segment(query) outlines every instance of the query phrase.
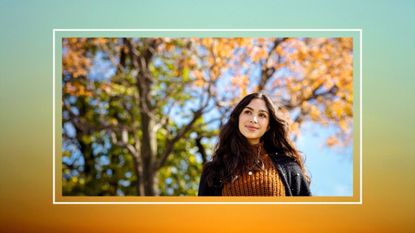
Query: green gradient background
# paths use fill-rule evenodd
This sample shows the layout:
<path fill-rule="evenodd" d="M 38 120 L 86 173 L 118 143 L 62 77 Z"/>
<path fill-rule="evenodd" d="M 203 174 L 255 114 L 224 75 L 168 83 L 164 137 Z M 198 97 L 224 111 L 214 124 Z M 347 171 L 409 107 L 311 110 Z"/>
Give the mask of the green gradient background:
<path fill-rule="evenodd" d="M 73 1 L 45 1 L 41 2 L 0 0 L 0 65 L 0 149 L 0 232 L 125 232 L 133 230 L 139 232 L 277 232 L 283 230 L 298 232 L 413 232 L 415 228 L 415 172 L 415 103 L 415 76 L 415 1 L 376 1 L 372 3 L 360 1 L 335 2 L 331 1 L 297 1 L 293 3 L 286 1 L 174 1 L 127 1 L 116 3 Z M 53 28 L 285 28 L 363 28 L 363 205 L 258 205 L 254 206 L 216 205 L 52 205 L 52 32 Z"/>

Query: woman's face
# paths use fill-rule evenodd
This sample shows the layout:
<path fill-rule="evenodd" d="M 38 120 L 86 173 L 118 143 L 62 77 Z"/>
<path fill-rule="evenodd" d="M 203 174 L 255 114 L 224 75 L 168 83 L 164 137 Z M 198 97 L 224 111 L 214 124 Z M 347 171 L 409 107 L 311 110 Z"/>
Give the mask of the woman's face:
<path fill-rule="evenodd" d="M 238 124 L 241 134 L 247 138 L 248 142 L 252 145 L 259 143 L 261 138 L 265 133 L 268 129 L 269 125 L 269 112 L 267 108 L 264 100 L 260 99 L 253 99 L 242 111 L 239 116 L 239 122 Z"/>

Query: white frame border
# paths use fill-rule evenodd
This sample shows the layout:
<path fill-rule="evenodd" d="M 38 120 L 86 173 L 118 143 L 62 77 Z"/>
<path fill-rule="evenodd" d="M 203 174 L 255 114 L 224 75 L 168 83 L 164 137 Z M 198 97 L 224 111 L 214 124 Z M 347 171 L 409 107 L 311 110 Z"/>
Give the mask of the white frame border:
<path fill-rule="evenodd" d="M 363 97 L 362 88 L 363 59 L 362 54 L 363 49 L 362 36 L 362 29 L 53 29 L 53 39 L 52 43 L 53 49 L 53 83 L 53 101 L 52 105 L 53 113 L 53 117 L 52 121 L 53 125 L 52 129 L 53 137 L 53 159 L 52 190 L 53 204 L 102 204 L 106 205 L 119 204 L 145 204 L 149 205 L 158 204 L 164 204 L 173 205 L 177 204 L 181 205 L 204 204 L 229 204 L 233 205 L 248 204 L 255 204 L 259 205 L 270 204 L 296 205 L 307 204 L 315 205 L 324 204 L 345 205 L 349 204 L 354 205 L 363 205 L 362 196 L 363 198 L 362 169 L 363 168 L 362 161 L 363 153 L 362 135 L 363 137 L 362 112 L 363 109 L 362 102 Z M 360 143 L 359 147 L 360 159 L 359 167 L 360 179 L 360 194 L 359 201 L 355 202 L 208 202 L 210 201 L 202 202 L 121 202 L 112 202 L 114 201 L 106 202 L 60 202 L 56 201 L 55 174 L 55 164 L 56 150 L 55 145 L 56 141 L 55 136 L 56 133 L 55 128 L 56 122 L 55 115 L 56 93 L 55 89 L 56 81 L 55 46 L 56 32 L 66 32 L 76 32 L 359 32 L 360 53 L 359 70 L 359 91 L 360 97 L 359 101 L 360 105 Z"/>

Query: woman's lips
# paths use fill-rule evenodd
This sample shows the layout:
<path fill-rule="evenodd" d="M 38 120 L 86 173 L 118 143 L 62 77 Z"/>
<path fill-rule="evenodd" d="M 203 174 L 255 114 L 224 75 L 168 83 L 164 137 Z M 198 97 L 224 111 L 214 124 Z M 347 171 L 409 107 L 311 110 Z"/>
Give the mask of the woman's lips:
<path fill-rule="evenodd" d="M 245 126 L 248 130 L 253 131 L 258 130 L 258 128 L 253 126 Z"/>

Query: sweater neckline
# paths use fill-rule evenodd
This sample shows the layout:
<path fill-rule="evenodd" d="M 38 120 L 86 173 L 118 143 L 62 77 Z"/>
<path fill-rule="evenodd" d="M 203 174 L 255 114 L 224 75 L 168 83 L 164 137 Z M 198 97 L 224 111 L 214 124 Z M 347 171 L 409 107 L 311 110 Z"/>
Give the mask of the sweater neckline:
<path fill-rule="evenodd" d="M 253 150 L 255 151 L 258 156 L 261 155 L 265 154 L 266 153 L 264 147 L 263 142 L 260 142 L 254 145 L 250 145 Z"/>

